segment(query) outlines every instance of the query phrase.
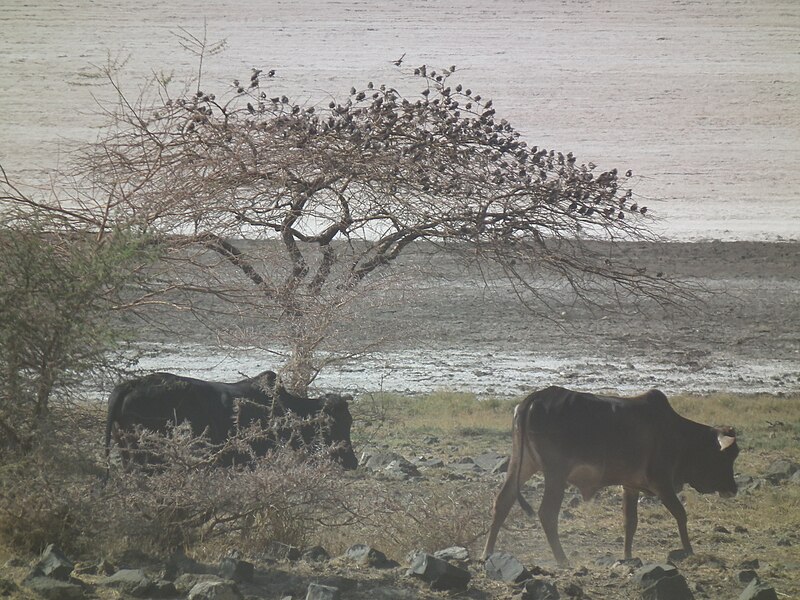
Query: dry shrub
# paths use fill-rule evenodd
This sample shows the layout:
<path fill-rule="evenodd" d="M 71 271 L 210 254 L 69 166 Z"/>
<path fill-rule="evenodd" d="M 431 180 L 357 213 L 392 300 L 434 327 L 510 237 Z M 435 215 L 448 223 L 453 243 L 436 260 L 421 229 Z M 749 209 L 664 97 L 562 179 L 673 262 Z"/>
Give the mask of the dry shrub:
<path fill-rule="evenodd" d="M 84 522 L 92 515 L 87 506 L 87 498 L 94 498 L 93 489 L 95 483 L 90 479 L 65 470 L 58 469 L 48 456 L 37 452 L 24 456 L 17 456 L 0 467 L 0 542 L 8 547 L 20 552 L 34 554 L 40 553 L 48 543 L 55 543 L 68 552 L 80 552 L 85 549 L 86 537 L 83 531 Z"/>
<path fill-rule="evenodd" d="M 114 467 L 107 482 L 99 469 L 86 470 L 85 460 L 71 462 L 61 440 L 57 448 L 42 447 L 0 467 L 0 543 L 18 552 L 37 553 L 48 543 L 55 543 L 74 557 L 112 555 L 133 547 L 151 554 L 167 554 L 179 546 L 187 549 L 211 543 L 223 548 L 229 546 L 255 553 L 271 540 L 302 546 L 324 529 L 350 523 L 357 511 L 349 502 L 351 479 L 321 453 L 280 448 L 255 461 L 228 467 L 218 466 L 220 457 L 234 450 L 242 454 L 246 440 L 238 437 L 223 447 L 211 447 L 204 439 L 191 436 L 188 427 L 177 427 L 169 437 L 150 433 L 143 434 L 139 447 L 162 462 L 132 468 L 130 473 Z M 85 438 L 87 432 L 75 433 L 75 438 Z"/>
<path fill-rule="evenodd" d="M 337 525 L 351 510 L 348 503 L 350 481 L 336 464 L 326 458 L 324 451 L 307 450 L 299 452 L 281 446 L 261 458 L 251 457 L 243 464 L 225 467 L 218 466 L 221 460 L 234 453 L 240 457 L 248 453 L 248 436 L 258 436 L 256 430 L 247 430 L 221 447 L 211 447 L 201 438 L 192 437 L 189 426 L 179 426 L 167 437 L 151 433 L 141 436 L 139 448 L 151 455 L 160 457 L 161 462 L 114 476 L 104 492 L 114 522 L 108 522 L 108 530 L 122 532 L 130 540 L 155 552 L 167 551 L 177 546 L 189 548 L 200 543 L 230 542 L 242 550 L 257 550 L 270 540 L 302 546 L 322 527 Z"/>
<path fill-rule="evenodd" d="M 467 547 L 474 550 L 488 529 L 489 508 L 493 500 L 494 491 L 480 482 L 458 481 L 438 481 L 424 480 L 412 483 L 375 480 L 370 478 L 359 483 L 364 486 L 363 496 L 368 500 L 371 510 L 362 512 L 359 520 L 346 530 L 349 540 L 356 538 L 378 548 L 401 561 L 409 551 L 421 549 L 430 552 L 456 545 Z M 337 540 L 327 540 L 332 547 L 336 546 Z"/>

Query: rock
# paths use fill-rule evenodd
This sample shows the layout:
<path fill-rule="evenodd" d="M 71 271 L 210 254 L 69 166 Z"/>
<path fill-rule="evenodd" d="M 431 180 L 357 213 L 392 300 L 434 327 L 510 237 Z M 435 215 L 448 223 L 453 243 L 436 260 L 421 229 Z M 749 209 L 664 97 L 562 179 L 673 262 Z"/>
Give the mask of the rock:
<path fill-rule="evenodd" d="M 691 552 L 689 552 L 683 549 L 677 549 L 669 552 L 666 559 L 668 563 L 677 563 L 681 562 L 690 556 L 691 556 Z"/>
<path fill-rule="evenodd" d="M 157 586 L 142 570 L 136 569 L 121 569 L 112 575 L 98 581 L 98 585 L 118 590 L 125 594 L 137 597 L 146 597 L 154 595 Z"/>
<path fill-rule="evenodd" d="M 765 473 L 765 477 L 767 481 L 773 484 L 776 484 L 788 479 L 794 475 L 800 469 L 800 465 L 789 460 L 783 459 L 778 459 L 770 464 Z"/>
<path fill-rule="evenodd" d="M 198 583 L 207 582 L 221 582 L 224 580 L 217 576 L 218 575 L 207 574 L 185 573 L 176 578 L 174 582 L 175 587 L 179 595 L 187 595 Z"/>
<path fill-rule="evenodd" d="M 509 467 L 510 461 L 510 457 L 506 457 L 497 463 L 490 473 L 495 474 L 507 473 Z"/>
<path fill-rule="evenodd" d="M 792 476 L 789 478 L 789 482 L 793 484 L 800 484 L 800 470 L 794 472 Z"/>
<path fill-rule="evenodd" d="M 654 564 L 641 567 L 634 572 L 632 579 L 639 587 L 643 588 L 642 595 L 643 600 L 693 600 L 694 597 L 685 579 L 678 571 L 676 567 L 670 564 Z"/>
<path fill-rule="evenodd" d="M 219 571 L 221 577 L 232 580 L 237 583 L 246 582 L 252 582 L 254 574 L 254 564 L 232 557 L 225 557 L 221 562 Z"/>
<path fill-rule="evenodd" d="M 340 592 L 338 588 L 331 586 L 324 585 L 316 583 L 310 583 L 307 590 L 306 600 L 338 600 L 340 597 Z"/>
<path fill-rule="evenodd" d="M 526 582 L 523 589 L 521 600 L 559 600 L 560 596 L 555 585 L 547 581 L 540 579 L 533 579 Z"/>
<path fill-rule="evenodd" d="M 475 463 L 473 459 L 468 457 L 465 457 L 449 463 L 448 462 L 447 467 L 452 470 L 458 473 L 478 473 L 483 472 L 483 469 Z"/>
<path fill-rule="evenodd" d="M 400 455 L 393 452 L 379 452 L 369 457 L 365 465 L 368 470 L 381 473 L 392 476 L 403 476 L 407 477 L 420 475 L 417 467 Z"/>
<path fill-rule="evenodd" d="M 203 573 L 203 568 L 198 562 L 191 558 L 186 556 L 185 552 L 181 549 L 174 552 L 169 558 L 165 566 L 163 578 L 174 581 L 180 575 L 184 573 Z"/>
<path fill-rule="evenodd" d="M 261 554 L 265 558 L 277 561 L 296 561 L 302 556 L 299 548 L 290 545 L 275 541 L 270 541 L 265 547 Z"/>
<path fill-rule="evenodd" d="M 172 598 L 177 595 L 177 591 L 173 582 L 161 579 L 155 582 L 155 585 L 153 595 L 154 598 Z"/>
<path fill-rule="evenodd" d="M 427 458 L 429 459 L 422 458 L 414 459 L 413 464 L 418 467 L 425 468 L 440 468 L 444 466 L 443 460 L 436 458 Z"/>
<path fill-rule="evenodd" d="M 751 569 L 741 570 L 738 574 L 738 579 L 740 583 L 744 584 L 748 584 L 754 580 L 758 580 L 758 575 L 756 571 Z"/>
<path fill-rule="evenodd" d="M 306 549 L 301 556 L 301 559 L 307 562 L 323 562 L 328 560 L 331 558 L 329 553 L 321 546 L 313 546 L 313 547 Z"/>
<path fill-rule="evenodd" d="M 440 441 L 438 437 L 428 435 L 430 436 L 427 436 L 423 437 L 422 442 L 423 443 L 427 445 L 439 444 L 439 440 Z"/>
<path fill-rule="evenodd" d="M 509 553 L 494 553 L 488 557 L 485 563 L 485 571 L 487 576 L 492 579 L 506 582 L 507 583 L 519 583 L 531 577 L 531 573 L 526 569 L 522 563 Z"/>
<path fill-rule="evenodd" d="M 192 588 L 187 596 L 188 600 L 242 600 L 242 596 L 235 584 L 235 583 L 227 581 L 204 581 L 198 583 Z"/>
<path fill-rule="evenodd" d="M 606 555 L 599 557 L 595 559 L 594 564 L 598 566 L 608 567 L 612 567 L 617 561 L 617 560 L 614 556 L 610 554 L 606 554 Z"/>
<path fill-rule="evenodd" d="M 746 475 L 740 475 L 735 478 L 739 492 L 750 492 L 760 490 L 764 485 L 766 480 L 761 478 L 756 478 Z"/>
<path fill-rule="evenodd" d="M 57 580 L 68 581 L 75 566 L 55 545 L 51 544 L 46 547 L 34 568 L 34 572 Z"/>
<path fill-rule="evenodd" d="M 433 590 L 458 590 L 465 589 L 471 578 L 469 571 L 453 565 L 446 561 L 421 551 L 415 555 L 411 561 L 408 574 L 419 578 L 428 583 Z"/>
<path fill-rule="evenodd" d="M 633 574 L 632 579 L 639 587 L 646 588 L 658 580 L 667 577 L 672 577 L 679 574 L 678 570 L 675 566 L 668 564 L 651 564 L 637 569 Z"/>
<path fill-rule="evenodd" d="M 364 544 L 357 544 L 349 547 L 345 554 L 346 558 L 358 564 L 378 568 L 390 568 L 400 566 L 396 562 L 388 559 L 384 553 L 369 546 Z"/>
<path fill-rule="evenodd" d="M 434 556 L 443 560 L 462 561 L 469 561 L 469 552 L 467 548 L 456 546 L 451 547 L 434 552 Z"/>
<path fill-rule="evenodd" d="M 660 578 L 642 591 L 642 600 L 693 600 L 694 596 L 689 587 L 684 577 L 679 574 L 674 574 L 676 575 Z"/>
<path fill-rule="evenodd" d="M 767 584 L 761 583 L 756 579 L 752 580 L 739 596 L 739 600 L 777 600 L 777 595 L 775 589 Z"/>
<path fill-rule="evenodd" d="M 79 600 L 85 598 L 85 592 L 83 587 L 77 584 L 48 577 L 40 576 L 34 576 L 24 581 L 23 585 L 38 596 L 47 600 Z"/>
<path fill-rule="evenodd" d="M 507 455 L 494 452 L 487 452 L 474 457 L 474 463 L 485 471 L 488 471 L 494 473 L 506 472 L 509 458 Z M 505 469 L 501 471 L 496 469 L 504 463 L 505 465 Z"/>
<path fill-rule="evenodd" d="M 740 568 L 745 569 L 759 569 L 760 565 L 759 561 L 756 557 L 755 559 L 745 559 L 739 564 Z"/>

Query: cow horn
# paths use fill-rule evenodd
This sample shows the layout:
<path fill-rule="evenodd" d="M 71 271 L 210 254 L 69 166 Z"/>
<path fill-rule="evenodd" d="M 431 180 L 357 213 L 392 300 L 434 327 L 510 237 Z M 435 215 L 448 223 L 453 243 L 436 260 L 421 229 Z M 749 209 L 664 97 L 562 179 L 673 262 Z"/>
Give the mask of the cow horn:
<path fill-rule="evenodd" d="M 721 433 L 717 435 L 720 446 L 720 450 L 723 451 L 734 444 L 736 441 L 736 437 L 727 435 Z"/>

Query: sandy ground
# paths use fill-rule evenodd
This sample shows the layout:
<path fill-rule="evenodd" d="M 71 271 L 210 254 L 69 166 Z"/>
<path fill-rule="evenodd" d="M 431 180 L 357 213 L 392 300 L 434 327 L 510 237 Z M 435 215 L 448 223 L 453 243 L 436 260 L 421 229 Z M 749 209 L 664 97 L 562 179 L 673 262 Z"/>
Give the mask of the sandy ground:
<path fill-rule="evenodd" d="M 129 96 L 135 97 L 143 80 L 157 72 L 174 73 L 177 83 L 196 71 L 194 56 L 181 49 L 176 36 L 182 29 L 201 37 L 206 22 L 209 41 L 228 40 L 225 52 L 207 58 L 204 67 L 205 88 L 220 95 L 235 77 L 247 77 L 251 67 L 276 68 L 273 90 L 314 105 L 373 79 L 416 92 L 407 71 L 417 65 L 458 66 L 457 79 L 495 101 L 498 114 L 516 125 L 531 144 L 573 152 L 583 161 L 635 170 L 638 199 L 667 220 L 662 226 L 669 235 L 683 239 L 797 239 L 800 231 L 800 110 L 800 4 L 793 0 L 683 2 L 603 0 L 471 1 L 433 0 L 346 2 L 330 0 L 247 2 L 240 0 L 199 1 L 121 0 L 3 0 L 0 11 L 0 162 L 13 177 L 44 185 L 52 168 L 65 162 L 71 142 L 94 140 L 101 122 L 95 100 L 108 100 L 110 91 L 91 76 L 110 59 L 128 61 L 120 79 Z M 402 70 L 390 62 L 406 53 Z"/>

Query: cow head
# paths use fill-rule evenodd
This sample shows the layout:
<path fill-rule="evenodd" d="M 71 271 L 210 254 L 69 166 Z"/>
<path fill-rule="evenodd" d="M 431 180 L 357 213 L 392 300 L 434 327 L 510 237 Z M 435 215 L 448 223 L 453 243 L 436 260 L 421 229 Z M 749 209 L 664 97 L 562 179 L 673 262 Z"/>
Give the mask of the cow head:
<path fill-rule="evenodd" d="M 694 468 L 689 483 L 698 491 L 702 493 L 712 493 L 717 492 L 724 498 L 733 497 L 737 492 L 737 485 L 734 478 L 733 464 L 739 452 L 735 431 L 730 427 L 710 427 L 709 443 L 697 452 L 697 456 L 693 457 Z"/>
<path fill-rule="evenodd" d="M 331 456 L 347 470 L 357 469 L 358 461 L 353 450 L 350 433 L 353 420 L 348 407 L 348 398 L 353 399 L 349 396 L 340 396 L 336 394 L 326 394 L 323 398 L 323 411 L 329 418 L 329 424 L 325 434 L 325 445 L 336 447 Z"/>

